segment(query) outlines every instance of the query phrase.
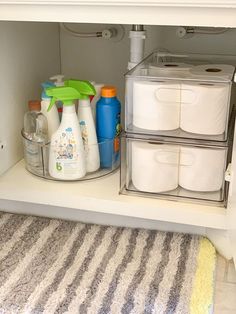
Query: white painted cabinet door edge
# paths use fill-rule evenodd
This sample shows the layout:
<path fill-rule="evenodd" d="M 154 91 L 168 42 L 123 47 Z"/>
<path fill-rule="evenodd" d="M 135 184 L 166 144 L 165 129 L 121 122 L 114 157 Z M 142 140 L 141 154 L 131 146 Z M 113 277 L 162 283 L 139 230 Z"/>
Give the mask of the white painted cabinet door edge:
<path fill-rule="evenodd" d="M 232 248 L 232 253 L 234 260 L 235 266 L 236 264 L 236 128 L 235 130 L 233 146 L 233 153 L 231 167 L 231 175 L 229 193 L 227 211 L 227 222 L 228 230 L 229 234 L 230 244 Z"/>
<path fill-rule="evenodd" d="M 93 5 L 103 6 L 107 5 L 112 6 L 146 6 L 144 7 L 153 6 L 159 6 L 180 7 L 208 7 L 215 8 L 213 7 L 230 8 L 236 8 L 236 2 L 233 0 L 228 0 L 224 1 L 220 0 L 181 0 L 183 1 L 177 0 L 147 0 L 149 1 L 141 0 L 0 0 L 0 4 L 45 4 L 52 5 L 50 4 L 59 5 L 63 4 L 68 5 L 74 4 L 75 5 Z"/>
<path fill-rule="evenodd" d="M 139 24 L 150 25 L 198 26 L 221 27 L 236 27 L 236 1 L 234 0 L 176 0 L 82 0 L 0 0 L 0 20 L 17 21 L 39 21 L 58 22 L 93 23 Z"/>

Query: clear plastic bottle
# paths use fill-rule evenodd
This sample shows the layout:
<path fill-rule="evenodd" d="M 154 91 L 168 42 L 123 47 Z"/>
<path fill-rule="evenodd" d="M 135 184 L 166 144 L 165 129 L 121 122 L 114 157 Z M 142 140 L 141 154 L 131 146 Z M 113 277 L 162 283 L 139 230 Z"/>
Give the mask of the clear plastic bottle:
<path fill-rule="evenodd" d="M 48 143 L 48 125 L 46 117 L 41 113 L 41 106 L 40 101 L 34 100 L 36 101 L 29 101 L 28 105 L 29 111 L 25 113 L 24 120 L 23 135 L 24 139 L 25 159 L 27 170 L 35 172 L 41 175 L 45 174 L 45 170 L 44 167 L 47 160 L 43 161 L 44 157 L 46 159 L 45 153 L 42 145 Z"/>

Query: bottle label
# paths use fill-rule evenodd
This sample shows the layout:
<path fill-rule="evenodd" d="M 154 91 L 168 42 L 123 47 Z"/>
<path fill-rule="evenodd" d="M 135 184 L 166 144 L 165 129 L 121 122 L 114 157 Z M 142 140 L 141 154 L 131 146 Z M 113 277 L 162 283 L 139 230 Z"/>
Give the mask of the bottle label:
<path fill-rule="evenodd" d="M 74 161 L 70 162 L 62 162 L 64 163 L 60 162 L 56 162 L 56 170 L 61 173 L 63 172 L 63 174 L 69 175 L 69 174 L 73 175 L 78 169 L 78 162 Z"/>
<path fill-rule="evenodd" d="M 114 142 L 114 152 L 117 153 L 120 151 L 120 136 L 121 130 L 120 117 L 120 113 L 118 113 L 116 117 L 116 126 Z"/>
<path fill-rule="evenodd" d="M 83 120 L 82 119 L 79 123 L 80 125 L 81 133 L 83 141 L 85 151 L 86 157 L 89 151 L 88 138 L 88 129 L 85 121 Z"/>
<path fill-rule="evenodd" d="M 53 151 L 54 157 L 56 160 L 55 167 L 58 172 L 62 172 L 67 173 L 67 171 L 71 172 L 74 171 L 75 166 L 74 168 L 73 164 L 77 164 L 78 156 L 75 137 L 72 128 L 67 128 L 61 134 L 59 138 L 53 141 L 55 142 L 51 143 L 51 144 Z"/>
<path fill-rule="evenodd" d="M 56 167 L 57 171 L 62 171 L 62 166 L 60 162 L 56 162 Z"/>
<path fill-rule="evenodd" d="M 119 152 L 120 148 L 120 138 L 118 137 L 117 136 L 114 140 L 114 151 L 115 153 Z"/>
<path fill-rule="evenodd" d="M 115 134 L 117 135 L 115 135 L 116 137 L 120 135 L 121 131 L 120 115 L 120 114 L 119 112 L 116 117 L 116 126 L 115 124 L 116 128 L 115 132 L 116 130 Z"/>

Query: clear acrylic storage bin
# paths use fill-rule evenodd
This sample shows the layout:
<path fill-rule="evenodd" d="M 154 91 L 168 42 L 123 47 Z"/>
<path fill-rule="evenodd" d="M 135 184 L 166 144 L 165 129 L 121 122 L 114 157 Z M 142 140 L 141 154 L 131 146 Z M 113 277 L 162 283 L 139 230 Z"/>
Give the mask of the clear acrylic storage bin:
<path fill-rule="evenodd" d="M 224 206 L 227 196 L 228 183 L 225 180 L 225 173 L 229 160 L 228 147 L 227 142 L 223 142 L 224 145 L 218 146 L 213 144 L 213 142 L 203 145 L 196 140 L 190 141 L 169 141 L 163 138 L 149 138 L 141 137 L 139 138 L 126 135 L 122 137 L 121 183 L 121 194 L 134 194 L 142 196 L 172 199 L 177 200 L 181 198 L 187 200 L 206 202 L 211 202 L 220 206 Z"/>
<path fill-rule="evenodd" d="M 182 55 L 156 52 L 152 54 L 126 74 L 126 102 L 125 131 L 129 133 L 143 134 L 206 140 L 217 141 L 224 141 L 227 139 L 228 123 L 232 105 L 235 99 L 234 83 L 233 83 L 235 67 L 230 65 L 231 59 L 225 56 L 195 55 L 197 54 Z"/>
<path fill-rule="evenodd" d="M 49 163 L 50 143 L 46 144 L 37 143 L 32 141 L 28 139 L 24 136 L 23 132 L 21 132 L 23 140 L 24 152 L 25 166 L 28 171 L 35 175 L 46 179 L 55 180 L 61 180 L 51 176 L 49 172 Z M 68 181 L 80 181 L 93 179 L 97 178 L 102 177 L 111 173 L 118 169 L 120 165 L 120 153 L 119 148 L 120 138 L 116 138 L 115 140 L 108 140 L 101 142 L 96 145 L 99 150 L 100 155 L 103 154 L 103 157 L 98 170 L 93 172 L 87 172 L 85 176 L 79 179 L 72 180 L 65 180 Z M 87 151 L 90 149 L 95 149 L 94 145 L 90 145 L 80 153 L 85 155 L 87 161 Z"/>

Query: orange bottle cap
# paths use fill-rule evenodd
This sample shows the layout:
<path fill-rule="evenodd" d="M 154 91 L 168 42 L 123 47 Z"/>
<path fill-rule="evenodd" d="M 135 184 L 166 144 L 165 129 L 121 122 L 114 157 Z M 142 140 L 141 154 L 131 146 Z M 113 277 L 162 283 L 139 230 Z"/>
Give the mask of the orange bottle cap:
<path fill-rule="evenodd" d="M 117 93 L 116 92 L 116 88 L 113 86 L 103 86 L 101 90 L 101 96 L 104 97 L 110 98 L 111 97 L 115 97 Z"/>
<path fill-rule="evenodd" d="M 41 102 L 38 100 L 30 100 L 28 103 L 28 107 L 30 111 L 40 111 L 41 109 Z"/>

